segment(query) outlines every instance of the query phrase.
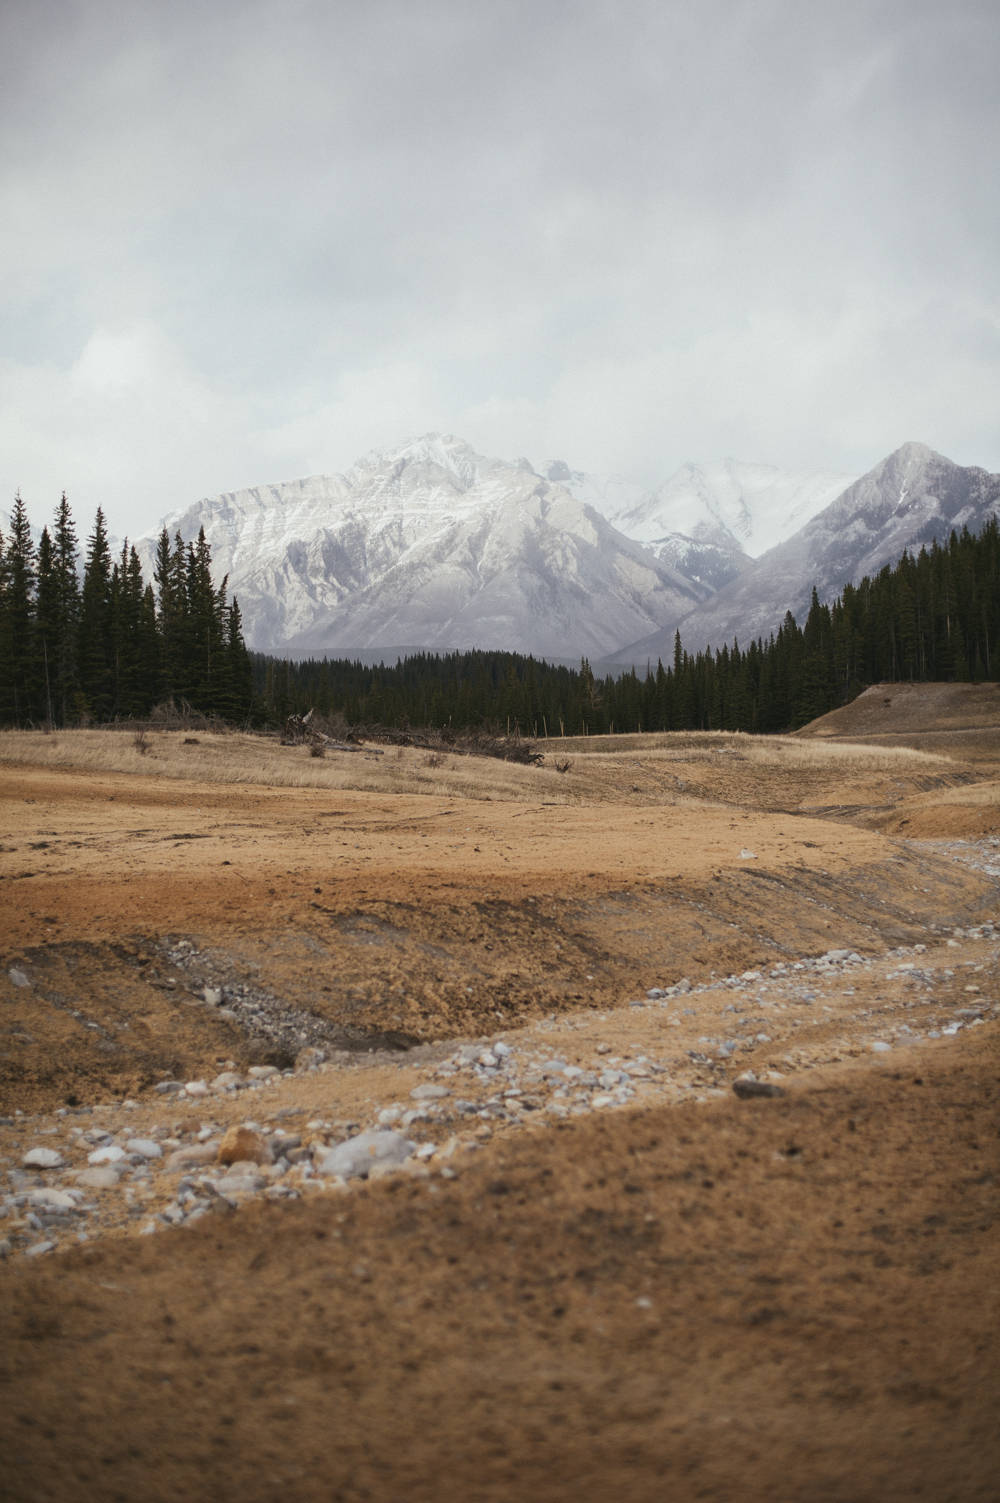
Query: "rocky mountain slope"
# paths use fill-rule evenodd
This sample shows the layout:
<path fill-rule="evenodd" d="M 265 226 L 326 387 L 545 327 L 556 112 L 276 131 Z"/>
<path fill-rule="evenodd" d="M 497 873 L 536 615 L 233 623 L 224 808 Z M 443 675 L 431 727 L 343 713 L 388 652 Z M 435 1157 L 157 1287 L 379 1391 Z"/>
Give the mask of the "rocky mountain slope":
<path fill-rule="evenodd" d="M 743 463 L 730 458 L 717 465 L 685 464 L 659 486 L 649 490 L 618 476 L 600 476 L 572 470 L 562 461 L 549 462 L 541 471 L 599 510 L 615 527 L 682 572 L 718 590 L 749 566 L 750 561 L 788 538 L 847 489 L 857 477 L 836 472 L 792 472 L 765 465 Z"/>
<path fill-rule="evenodd" d="M 711 590 L 637 544 L 559 483 L 536 474 L 526 459 L 512 463 L 480 456 L 459 438 L 433 434 L 368 454 L 346 473 L 239 491 L 202 501 L 167 520 L 168 529 L 190 540 L 204 525 L 218 576 L 228 572 L 230 589 L 241 601 L 248 644 L 259 649 L 345 650 L 414 644 L 431 648 L 503 648 L 550 656 L 603 655 L 675 621 L 709 598 Z M 150 536 L 136 544 L 148 573 L 156 538 Z"/>
<path fill-rule="evenodd" d="M 976 467 L 961 467 L 921 443 L 907 443 L 870 470 L 784 542 L 768 550 L 702 606 L 691 611 L 678 625 L 687 648 L 719 647 L 736 637 L 743 643 L 776 630 L 789 610 L 801 621 L 807 611 L 814 584 L 821 599 L 833 600 L 848 582 L 856 583 L 898 559 L 904 550 L 916 550 L 934 540 L 945 543 L 953 529 L 978 532 L 990 517 L 1000 515 L 1000 476 Z M 666 627 L 613 656 L 616 663 L 642 665 L 672 655 L 674 627 Z"/>

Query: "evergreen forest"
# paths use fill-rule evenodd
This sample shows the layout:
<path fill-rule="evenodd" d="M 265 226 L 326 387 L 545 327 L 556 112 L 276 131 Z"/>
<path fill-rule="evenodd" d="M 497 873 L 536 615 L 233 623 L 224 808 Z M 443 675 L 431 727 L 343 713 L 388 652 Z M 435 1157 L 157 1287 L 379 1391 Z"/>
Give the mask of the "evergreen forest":
<path fill-rule="evenodd" d="M 532 736 L 712 729 L 775 733 L 799 727 L 879 681 L 997 680 L 1000 627 L 1000 528 L 993 518 L 977 537 L 964 530 L 845 589 L 832 606 L 814 597 L 801 627 L 789 613 L 767 640 L 690 653 L 676 635 L 671 662 L 600 678 L 585 659 L 577 670 L 498 650 L 414 655 L 389 667 L 326 659 L 295 662 L 245 649 L 238 601 L 227 599 L 227 580 L 213 586 L 210 549 L 202 531 L 194 543 L 160 533 L 151 581 L 145 581 L 136 551 L 127 541 L 113 558 L 100 508 L 82 554 L 65 494 L 36 548 L 21 497 L 16 498 L 8 537 L 0 536 L 0 724 L 17 727 L 86 725 L 147 718 L 155 706 L 172 700 L 234 724 L 275 724 L 311 708 L 355 725 L 452 727 L 456 731 L 491 725 Z"/>
<path fill-rule="evenodd" d="M 255 691 L 266 715 L 278 720 L 314 706 L 320 714 L 340 713 L 350 724 L 425 725 L 461 730 L 489 723 L 530 735 L 567 735 L 705 729 L 774 733 L 793 729 L 850 700 L 872 683 L 905 680 L 996 680 L 1000 674 L 1000 528 L 993 518 L 978 537 L 953 533 L 946 546 L 933 545 L 844 590 L 832 606 L 820 602 L 814 589 L 811 607 L 801 628 L 790 613 L 766 641 L 689 653 L 676 635 L 672 662 L 649 664 L 645 673 L 597 678 L 585 659 L 577 671 L 519 655 L 494 651 L 415 655 L 391 667 L 369 667 L 345 661 L 289 661 L 252 653 Z"/>
<path fill-rule="evenodd" d="M 112 557 L 104 516 L 99 507 L 82 559 L 71 511 L 64 493 L 51 528 L 45 527 L 36 548 L 22 498 L 16 497 L 7 538 L 0 537 L 0 724 L 16 727 L 88 725 L 148 717 L 154 706 L 173 700 L 231 721 L 246 721 L 253 709 L 252 670 L 243 638 L 238 601 L 227 601 L 227 580 L 217 588 L 212 583 L 210 550 L 202 530 L 196 542 L 185 545 L 178 533 L 172 543 L 165 528 L 158 541 L 152 582 L 145 581 L 135 548 L 125 541 L 118 557 Z"/>

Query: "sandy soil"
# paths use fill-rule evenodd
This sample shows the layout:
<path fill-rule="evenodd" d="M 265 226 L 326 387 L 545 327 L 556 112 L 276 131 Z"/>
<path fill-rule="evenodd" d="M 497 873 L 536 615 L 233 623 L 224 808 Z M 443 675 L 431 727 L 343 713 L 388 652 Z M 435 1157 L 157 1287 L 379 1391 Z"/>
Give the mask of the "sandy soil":
<path fill-rule="evenodd" d="M 359 758 L 309 767 L 296 749 L 218 746 L 217 777 L 192 776 L 191 748 L 158 742 L 159 765 L 60 766 L 43 738 L 0 746 L 0 1165 L 11 1172 L 0 1288 L 0 1410 L 10 1498 L 581 1498 L 993 1499 L 999 1460 L 996 1427 L 998 962 L 997 923 L 996 762 L 880 745 L 757 743 L 748 737 L 616 738 L 614 748 L 573 744 L 571 772 Z M 406 1173 L 344 1191 L 295 1168 L 231 1212 L 169 1231 L 159 1218 L 195 1181 L 157 1166 L 91 1195 L 90 1208 L 30 1225 L 30 1184 L 71 1187 L 90 1150 L 84 1128 L 185 1146 L 246 1120 L 317 1145 L 340 1141 L 430 1081 L 446 1088 L 407 1129 L 429 1156 Z M 303 1044 L 326 1050 L 320 1068 L 184 1102 L 157 1095 L 155 1083 L 291 1063 Z M 503 1038 L 510 1051 L 506 1094 L 457 1044 Z M 730 1083 L 749 1069 L 788 1092 L 784 1100 L 734 1101 Z M 563 1066 L 596 1075 L 611 1063 L 627 1072 L 615 1095 L 565 1084 Z M 19 1165 L 27 1147 L 57 1145 L 63 1166 L 26 1179 Z M 929 733 L 883 723 L 882 735 L 917 743 Z M 672 997 L 629 1005 L 684 980 Z M 856 959 L 816 963 L 836 946 Z"/>

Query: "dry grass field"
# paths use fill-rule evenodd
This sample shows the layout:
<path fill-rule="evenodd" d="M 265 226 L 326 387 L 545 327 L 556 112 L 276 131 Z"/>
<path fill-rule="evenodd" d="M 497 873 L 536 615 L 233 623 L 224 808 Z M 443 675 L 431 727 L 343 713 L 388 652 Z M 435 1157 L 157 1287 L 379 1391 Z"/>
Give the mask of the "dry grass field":
<path fill-rule="evenodd" d="M 998 992 L 1000 721 L 986 695 L 928 685 L 923 723 L 916 691 L 885 692 L 791 738 L 680 734 L 541 742 L 541 767 L 377 747 L 319 757 L 259 736 L 152 733 L 143 752 L 127 731 L 0 735 L 0 1166 L 11 1180 L 0 1232 L 0 1428 L 5 1498 L 46 1499 L 444 1500 L 590 1499 L 994 1500 L 1000 1461 L 996 1423 Z M 92 1144 L 82 1127 L 184 1147 L 246 1121 L 328 1142 L 415 1102 L 425 1168 L 342 1190 L 290 1175 L 234 1212 L 167 1229 L 180 1171 L 137 1169 L 78 1214 L 32 1224 L 26 1149 L 56 1144 L 63 1163 L 37 1183 L 71 1188 Z M 304 1045 L 324 1050 L 326 1063 L 233 1091 L 172 1102 L 154 1087 L 266 1066 L 289 1070 Z M 503 1094 L 453 1052 L 501 1040 L 521 1073 Z M 785 1091 L 784 1099 L 737 1101 L 731 1085 L 748 1068 Z M 606 1097 L 573 1086 L 611 1064 L 629 1082 Z M 639 1007 L 651 987 L 673 993 Z"/>

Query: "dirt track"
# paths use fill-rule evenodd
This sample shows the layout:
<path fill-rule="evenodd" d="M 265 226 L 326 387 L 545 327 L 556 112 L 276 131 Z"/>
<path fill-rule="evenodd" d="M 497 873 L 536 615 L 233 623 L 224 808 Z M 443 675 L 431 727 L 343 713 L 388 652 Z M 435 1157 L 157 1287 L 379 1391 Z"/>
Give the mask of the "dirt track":
<path fill-rule="evenodd" d="M 428 1168 L 343 1192 L 301 1184 L 298 1201 L 248 1200 L 237 1213 L 137 1239 L 170 1176 L 100 1193 L 85 1244 L 53 1226 L 58 1254 L 22 1257 L 35 1234 L 13 1208 L 13 1253 L 0 1276 L 0 1434 L 10 1498 L 424 1499 L 593 1498 L 994 1499 L 1000 1463 L 994 1399 L 997 1390 L 997 946 L 949 934 L 1000 913 L 993 867 L 998 785 L 987 726 L 973 761 L 910 763 L 754 758 L 749 739 L 646 738 L 615 753 L 576 747 L 573 779 L 508 780 L 499 801 L 464 768 L 461 798 L 414 769 L 422 787 L 303 788 L 199 782 L 188 770 L 154 776 L 46 766 L 2 765 L 0 1108 L 0 1157 L 13 1170 L 29 1144 L 57 1144 L 69 1166 L 44 1182 L 71 1183 L 89 1145 L 74 1135 L 90 1122 L 190 1143 L 202 1124 L 333 1117 L 370 1126 L 378 1109 L 431 1077 L 474 1098 L 466 1123 L 442 1100 L 412 1129 L 435 1153 Z M 151 1086 L 292 1057 L 303 1040 L 345 1050 L 319 1071 L 172 1108 Z M 489 1105 L 491 1086 L 448 1077 L 451 1041 L 503 1035 L 514 1047 L 538 1110 Z M 625 1055 L 632 1084 L 602 1112 L 531 1085 L 552 1053 L 585 1071 Z M 727 1085 L 747 1065 L 782 1082 L 787 1100 L 734 1102 Z M 850 975 L 780 967 L 839 945 L 859 953 Z M 694 990 L 643 1010 L 625 1004 L 684 976 Z M 722 987 L 722 977 L 779 965 L 778 977 Z M 298 1021 L 263 1032 L 293 998 Z M 937 1037 L 950 1017 L 971 1025 L 956 1037 Z M 203 987 L 221 989 L 226 1007 L 206 1006 Z M 875 1063 L 871 1039 L 892 1041 Z"/>

